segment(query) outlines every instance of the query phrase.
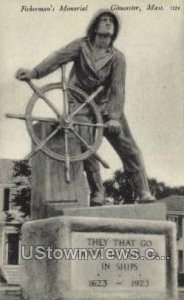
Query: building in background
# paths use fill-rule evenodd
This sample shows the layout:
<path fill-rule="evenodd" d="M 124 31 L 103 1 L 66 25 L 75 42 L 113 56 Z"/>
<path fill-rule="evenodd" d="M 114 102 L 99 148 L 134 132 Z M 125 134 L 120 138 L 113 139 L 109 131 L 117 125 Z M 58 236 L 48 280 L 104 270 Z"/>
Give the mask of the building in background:
<path fill-rule="evenodd" d="M 16 187 L 13 178 L 13 161 L 8 159 L 0 159 L 0 285 L 1 287 L 5 285 L 11 286 L 15 286 L 20 284 L 20 272 L 19 268 L 20 252 L 20 230 L 21 224 L 16 219 L 12 219 L 8 221 L 8 216 L 10 212 L 16 216 L 17 209 L 15 205 L 12 200 L 15 192 Z"/>
<path fill-rule="evenodd" d="M 172 195 L 161 200 L 161 202 L 165 203 L 167 207 L 167 220 L 175 222 L 177 230 L 177 241 L 178 261 L 178 281 L 179 287 L 183 287 L 184 289 L 184 195 L 181 196 L 177 195 Z"/>

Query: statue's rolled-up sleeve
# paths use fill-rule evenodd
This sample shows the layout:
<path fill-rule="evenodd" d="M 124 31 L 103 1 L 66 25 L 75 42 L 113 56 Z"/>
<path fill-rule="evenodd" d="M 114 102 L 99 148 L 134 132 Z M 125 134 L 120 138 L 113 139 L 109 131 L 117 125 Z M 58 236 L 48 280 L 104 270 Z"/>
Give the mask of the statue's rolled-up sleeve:
<path fill-rule="evenodd" d="M 49 74 L 58 69 L 61 65 L 74 60 L 79 54 L 81 46 L 81 44 L 83 40 L 82 38 L 75 40 L 66 46 L 52 53 L 40 63 L 33 69 L 35 76 L 35 78 L 41 78 Z"/>
<path fill-rule="evenodd" d="M 110 88 L 109 99 L 107 106 L 107 111 L 109 120 L 110 119 L 114 119 L 118 120 L 122 115 L 124 107 L 125 97 L 125 85 L 126 67 L 126 63 L 124 55 L 122 53 L 118 53 L 116 56 L 112 65 L 111 80 Z"/>

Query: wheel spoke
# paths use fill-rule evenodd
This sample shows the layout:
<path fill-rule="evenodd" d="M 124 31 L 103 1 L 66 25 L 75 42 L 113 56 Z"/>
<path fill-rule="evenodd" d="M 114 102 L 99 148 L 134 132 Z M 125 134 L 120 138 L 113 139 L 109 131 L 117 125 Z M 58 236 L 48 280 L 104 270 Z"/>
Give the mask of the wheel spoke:
<path fill-rule="evenodd" d="M 109 169 L 110 167 L 108 163 L 104 160 L 102 159 L 98 153 L 94 153 L 93 156 L 101 163 L 104 168 Z"/>
<path fill-rule="evenodd" d="M 63 112 L 64 118 L 65 120 L 68 116 L 69 112 L 68 100 L 67 87 L 67 82 L 65 74 L 65 65 L 63 65 L 62 68 L 62 86 L 63 94 L 64 108 L 63 106 L 64 110 L 64 114 Z"/>
<path fill-rule="evenodd" d="M 73 112 L 69 115 L 69 118 L 71 118 L 75 116 L 78 112 L 88 104 L 93 101 L 93 100 L 103 89 L 103 88 L 101 85 L 97 90 L 88 97 L 86 98 L 84 103 L 80 106 Z"/>
<path fill-rule="evenodd" d="M 70 129 L 73 133 L 80 141 L 84 146 L 85 144 L 85 147 L 93 152 L 93 150 L 81 136 L 82 135 L 79 135 L 77 131 L 75 129 L 71 128 Z"/>
<path fill-rule="evenodd" d="M 39 146 L 38 144 L 36 148 L 35 146 L 35 149 L 28 154 L 25 158 L 25 160 L 28 160 L 39 151 L 40 151 L 51 138 L 55 136 L 60 129 L 60 126 L 58 126 L 52 133 L 47 136 L 47 138 L 43 140 L 40 144 Z"/>
<path fill-rule="evenodd" d="M 58 120 L 54 118 L 45 118 L 34 116 L 25 115 L 17 114 L 6 114 L 6 117 L 11 118 L 13 118 L 23 120 L 38 121 L 47 122 L 58 123 Z"/>
<path fill-rule="evenodd" d="M 48 105 L 53 111 L 57 116 L 59 119 L 61 115 L 60 114 L 60 113 L 57 109 L 44 94 L 32 83 L 34 82 L 28 81 L 27 82 L 33 91 Z"/>
<path fill-rule="evenodd" d="M 28 118 L 30 117 L 26 118 L 32 121 L 37 121 L 46 122 L 56 123 L 60 122 L 56 119 L 54 118 L 45 118 L 33 116 L 32 117 Z"/>
<path fill-rule="evenodd" d="M 90 150 L 94 157 L 106 168 L 110 168 L 109 164 L 101 158 L 98 154 L 94 152 L 93 148 L 87 144 L 87 143 L 78 133 L 75 129 L 72 128 L 70 129 L 74 134 L 87 149 Z"/>
<path fill-rule="evenodd" d="M 92 127 L 103 128 L 107 128 L 107 125 L 106 124 L 98 123 L 95 124 L 91 123 L 86 123 L 75 121 L 72 123 L 75 125 L 83 126 Z"/>
<path fill-rule="evenodd" d="M 66 129 L 64 130 L 65 146 L 65 170 L 66 182 L 70 183 L 70 175 L 69 170 L 70 172 L 70 163 L 69 154 L 68 139 L 68 129 Z"/>

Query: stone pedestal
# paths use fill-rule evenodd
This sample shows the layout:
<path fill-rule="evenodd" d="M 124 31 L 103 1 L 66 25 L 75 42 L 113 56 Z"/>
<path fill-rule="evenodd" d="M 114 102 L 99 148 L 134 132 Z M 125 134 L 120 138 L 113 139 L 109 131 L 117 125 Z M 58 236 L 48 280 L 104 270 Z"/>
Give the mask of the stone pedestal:
<path fill-rule="evenodd" d="M 86 217 L 119 218 L 133 219 L 158 220 L 166 220 L 166 208 L 165 204 L 161 203 L 152 203 L 154 204 L 150 204 L 124 205 L 115 205 L 90 207 L 74 208 L 58 208 L 58 210 L 47 210 L 47 215 L 48 217 L 59 216 L 77 216 Z"/>
<path fill-rule="evenodd" d="M 175 227 L 172 222 L 154 220 L 157 213 L 156 204 L 153 212 L 154 205 L 144 205 L 144 217 L 151 207 L 153 220 L 134 220 L 130 220 L 131 210 L 133 218 L 136 210 L 141 219 L 141 206 L 130 206 L 124 209 L 129 219 L 125 219 L 123 211 L 124 207 L 118 207 L 118 211 L 113 211 L 110 218 L 107 212 L 115 207 L 82 209 L 77 212 L 82 216 L 64 216 L 28 222 L 23 227 L 22 253 L 24 257 L 22 261 L 22 284 L 25 300 L 125 300 L 177 300 L 176 263 L 176 236 Z M 87 211 L 91 211 L 92 217 L 83 216 Z M 158 205 L 158 210 L 165 207 Z M 160 219 L 165 215 L 160 213 Z M 68 209 L 65 214 L 69 213 Z"/>
<path fill-rule="evenodd" d="M 71 183 L 65 183 L 65 168 L 64 164 L 47 156 L 40 151 L 32 159 L 32 217 L 33 221 L 25 223 L 22 230 L 21 262 L 22 286 L 24 300 L 169 300 L 177 300 L 176 261 L 176 236 L 174 224 L 166 221 L 166 207 L 162 204 L 129 205 L 115 206 L 89 207 L 89 200 L 86 182 L 81 161 L 70 165 Z M 61 155 L 65 153 L 62 131 L 46 144 L 52 151 Z M 35 131 L 40 140 L 44 140 L 54 129 L 51 124 L 39 124 L 35 124 Z M 71 136 L 69 135 L 70 155 L 81 153 L 80 144 L 76 144 Z"/>

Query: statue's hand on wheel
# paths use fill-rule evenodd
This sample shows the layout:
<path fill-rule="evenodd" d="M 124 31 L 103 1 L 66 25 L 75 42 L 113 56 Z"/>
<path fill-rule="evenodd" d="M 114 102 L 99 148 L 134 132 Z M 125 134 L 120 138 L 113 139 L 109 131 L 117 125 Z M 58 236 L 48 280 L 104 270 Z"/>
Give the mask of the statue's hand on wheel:
<path fill-rule="evenodd" d="M 16 75 L 15 75 L 17 79 L 23 81 L 27 81 L 33 78 L 34 78 L 34 76 L 33 71 L 32 71 L 25 69 L 21 69 L 23 68 L 19 69 L 16 73 Z"/>
<path fill-rule="evenodd" d="M 106 122 L 107 127 L 109 131 L 109 132 L 117 134 L 120 132 L 121 127 L 120 123 L 116 120 L 108 120 L 110 121 Z"/>

